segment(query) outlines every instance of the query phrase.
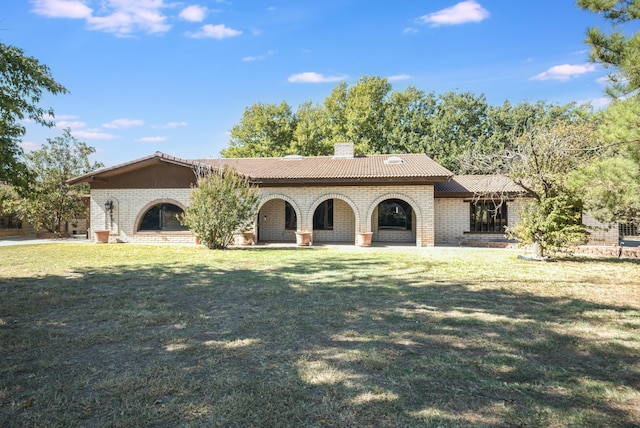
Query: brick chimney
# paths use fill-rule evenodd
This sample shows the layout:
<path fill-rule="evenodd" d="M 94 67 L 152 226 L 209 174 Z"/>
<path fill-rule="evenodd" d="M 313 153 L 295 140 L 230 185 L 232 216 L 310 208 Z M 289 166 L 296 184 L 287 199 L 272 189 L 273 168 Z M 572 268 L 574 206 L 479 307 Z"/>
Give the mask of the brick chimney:
<path fill-rule="evenodd" d="M 354 158 L 354 146 L 353 142 L 344 142 L 342 143 L 334 143 L 334 158 Z"/>

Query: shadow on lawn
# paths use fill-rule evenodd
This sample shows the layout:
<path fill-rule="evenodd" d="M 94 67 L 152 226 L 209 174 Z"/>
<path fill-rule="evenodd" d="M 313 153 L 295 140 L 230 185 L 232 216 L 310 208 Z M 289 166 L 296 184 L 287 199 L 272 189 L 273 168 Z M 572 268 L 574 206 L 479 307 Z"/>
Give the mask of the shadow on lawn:
<path fill-rule="evenodd" d="M 637 350 L 623 342 L 639 331 L 638 308 L 547 297 L 439 280 L 430 274 L 428 262 L 417 268 L 408 265 L 381 274 L 376 262 L 361 254 L 311 265 L 295 258 L 275 269 L 228 268 L 172 264 L 133 270 L 123 265 L 102 270 L 71 272 L 68 276 L 10 280 L 2 284 L 2 361 L 0 421 L 4 425 L 45 425 L 173 426 L 182 424 L 201 426 L 387 426 L 431 424 L 443 426 L 543 426 L 554 425 L 637 426 L 640 422 L 637 397 L 640 380 Z"/>

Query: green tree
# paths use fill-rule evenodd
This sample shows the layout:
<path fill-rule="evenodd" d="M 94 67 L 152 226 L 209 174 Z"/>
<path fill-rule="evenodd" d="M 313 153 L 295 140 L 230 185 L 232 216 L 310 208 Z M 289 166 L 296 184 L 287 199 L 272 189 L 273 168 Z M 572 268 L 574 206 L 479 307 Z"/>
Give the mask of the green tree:
<path fill-rule="evenodd" d="M 53 122 L 48 118 L 54 115 L 52 108 L 46 109 L 39 105 L 44 91 L 54 95 L 68 92 L 66 88 L 55 81 L 51 75 L 49 68 L 34 58 L 26 56 L 23 51 L 19 48 L 0 43 L 0 181 L 25 188 L 30 178 L 23 157 L 23 151 L 19 145 L 20 141 L 26 130 L 20 121 L 27 118 L 47 127 L 53 126 Z"/>
<path fill-rule="evenodd" d="M 429 139 L 436 108 L 436 98 L 433 93 L 425 94 L 425 92 L 410 86 L 403 92 L 395 91 L 391 93 L 386 102 L 384 132 L 383 139 L 387 146 L 387 153 L 422 153 L 426 145 L 425 141 Z"/>
<path fill-rule="evenodd" d="M 326 111 L 319 105 L 314 105 L 310 102 L 306 102 L 301 105 L 295 114 L 295 122 L 296 126 L 293 132 L 293 139 L 292 154 L 297 154 L 305 156 L 320 156 L 331 155 L 333 150 Z"/>
<path fill-rule="evenodd" d="M 255 188 L 249 183 L 248 179 L 238 174 L 234 169 L 225 168 L 218 171 L 214 171 L 200 178 L 196 187 L 193 187 L 190 197 L 190 203 L 181 219 L 182 224 L 186 225 L 209 249 L 225 249 L 234 241 L 234 235 L 247 229 L 253 222 L 257 213 L 258 203 L 258 198 Z"/>
<path fill-rule="evenodd" d="M 640 5 L 638 1 L 624 0 L 580 0 L 576 3 L 582 8 L 603 15 L 611 24 L 612 31 L 607 33 L 596 27 L 588 28 L 586 42 L 591 47 L 590 59 L 610 70 L 609 77 L 611 83 L 606 92 L 613 97 L 613 101 L 603 114 L 600 130 L 600 139 L 608 148 L 603 158 L 594 160 L 592 164 L 573 173 L 577 188 L 586 182 L 591 184 L 585 188 L 584 199 L 586 208 L 593 213 L 596 219 L 607 222 L 615 220 L 630 221 L 640 221 L 640 194 L 637 190 L 640 179 L 640 30 L 629 36 L 625 32 L 625 25 L 631 24 L 632 28 L 636 28 L 640 14 Z"/>
<path fill-rule="evenodd" d="M 259 103 L 245 109 L 241 122 L 232 128 L 230 141 L 228 149 L 222 150 L 222 155 L 227 158 L 240 157 L 274 157 L 292 154 L 293 133 L 295 128 L 295 118 L 289 105 L 283 101 L 280 105 Z"/>
<path fill-rule="evenodd" d="M 65 222 L 73 222 L 78 218 L 85 215 L 85 207 L 81 200 L 81 195 L 89 192 L 86 185 L 68 185 L 67 180 L 102 167 L 101 162 L 92 163 L 88 158 L 96 150 L 72 136 L 70 130 L 66 129 L 61 137 L 51 139 L 39 150 L 26 154 L 27 164 L 34 177 L 32 184 L 21 197 L 9 203 L 9 209 L 16 213 L 19 218 L 30 223 L 37 229 L 43 228 L 52 233 L 58 233 L 63 232 L 62 227 Z"/>
<path fill-rule="evenodd" d="M 532 244 L 535 257 L 544 257 L 546 252 L 556 252 L 560 249 L 567 249 L 572 245 L 583 243 L 588 239 L 588 229 L 579 221 L 583 207 L 581 200 L 568 183 L 569 172 L 585 164 L 597 154 L 595 147 L 595 125 L 591 120 L 572 123 L 559 123 L 549 127 L 528 130 L 515 142 L 514 146 L 496 155 L 502 162 L 503 171 L 516 183 L 525 189 L 533 199 L 527 206 L 522 214 L 520 223 L 506 231 L 523 243 Z"/>
<path fill-rule="evenodd" d="M 610 74 L 611 85 L 608 89 L 608 93 L 615 98 L 637 94 L 640 87 L 640 31 L 629 37 L 624 33 L 624 24 L 640 19 L 640 5 L 637 0 L 578 0 L 577 5 L 583 9 L 602 15 L 611 22 L 613 31 L 606 33 L 597 27 L 592 27 L 587 30 L 587 37 L 585 42 L 591 47 L 590 57 L 592 61 L 612 70 Z"/>
<path fill-rule="evenodd" d="M 438 97 L 435 114 L 431 122 L 430 138 L 425 141 L 423 151 L 437 162 L 454 172 L 458 172 L 461 168 L 461 161 L 465 154 L 473 148 L 486 132 L 486 118 L 488 106 L 483 95 L 477 96 L 470 92 L 462 93 L 447 92 Z"/>
<path fill-rule="evenodd" d="M 384 138 L 385 100 L 392 87 L 385 78 L 365 76 L 359 79 L 358 83 L 348 89 L 344 113 L 346 120 L 346 141 L 353 142 L 356 153 L 365 154 L 388 153 L 388 148 Z"/>

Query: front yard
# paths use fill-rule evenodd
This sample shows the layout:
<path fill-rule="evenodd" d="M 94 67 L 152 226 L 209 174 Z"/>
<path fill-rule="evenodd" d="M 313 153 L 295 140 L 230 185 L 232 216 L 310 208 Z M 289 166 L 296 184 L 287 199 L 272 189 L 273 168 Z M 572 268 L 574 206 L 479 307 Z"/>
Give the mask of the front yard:
<path fill-rule="evenodd" d="M 509 250 L 308 248 L 255 249 L 212 251 L 199 247 L 123 245 L 56 244 L 0 248 L 0 426 L 239 426 L 361 427 L 408 426 L 640 426 L 640 265 L 639 261 L 575 259 L 546 263 L 517 260 L 517 253 Z"/>

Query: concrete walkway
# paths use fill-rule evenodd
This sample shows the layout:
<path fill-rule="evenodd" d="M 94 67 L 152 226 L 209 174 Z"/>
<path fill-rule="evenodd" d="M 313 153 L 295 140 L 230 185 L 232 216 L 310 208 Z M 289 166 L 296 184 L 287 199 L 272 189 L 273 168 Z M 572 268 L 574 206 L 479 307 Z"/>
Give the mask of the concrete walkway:
<path fill-rule="evenodd" d="M 38 239 L 34 236 L 23 236 L 19 237 L 9 237 L 0 239 L 0 247 L 4 246 L 27 245 L 39 244 L 58 243 L 93 243 L 93 241 L 85 238 L 86 237 L 69 238 L 47 239 Z"/>

